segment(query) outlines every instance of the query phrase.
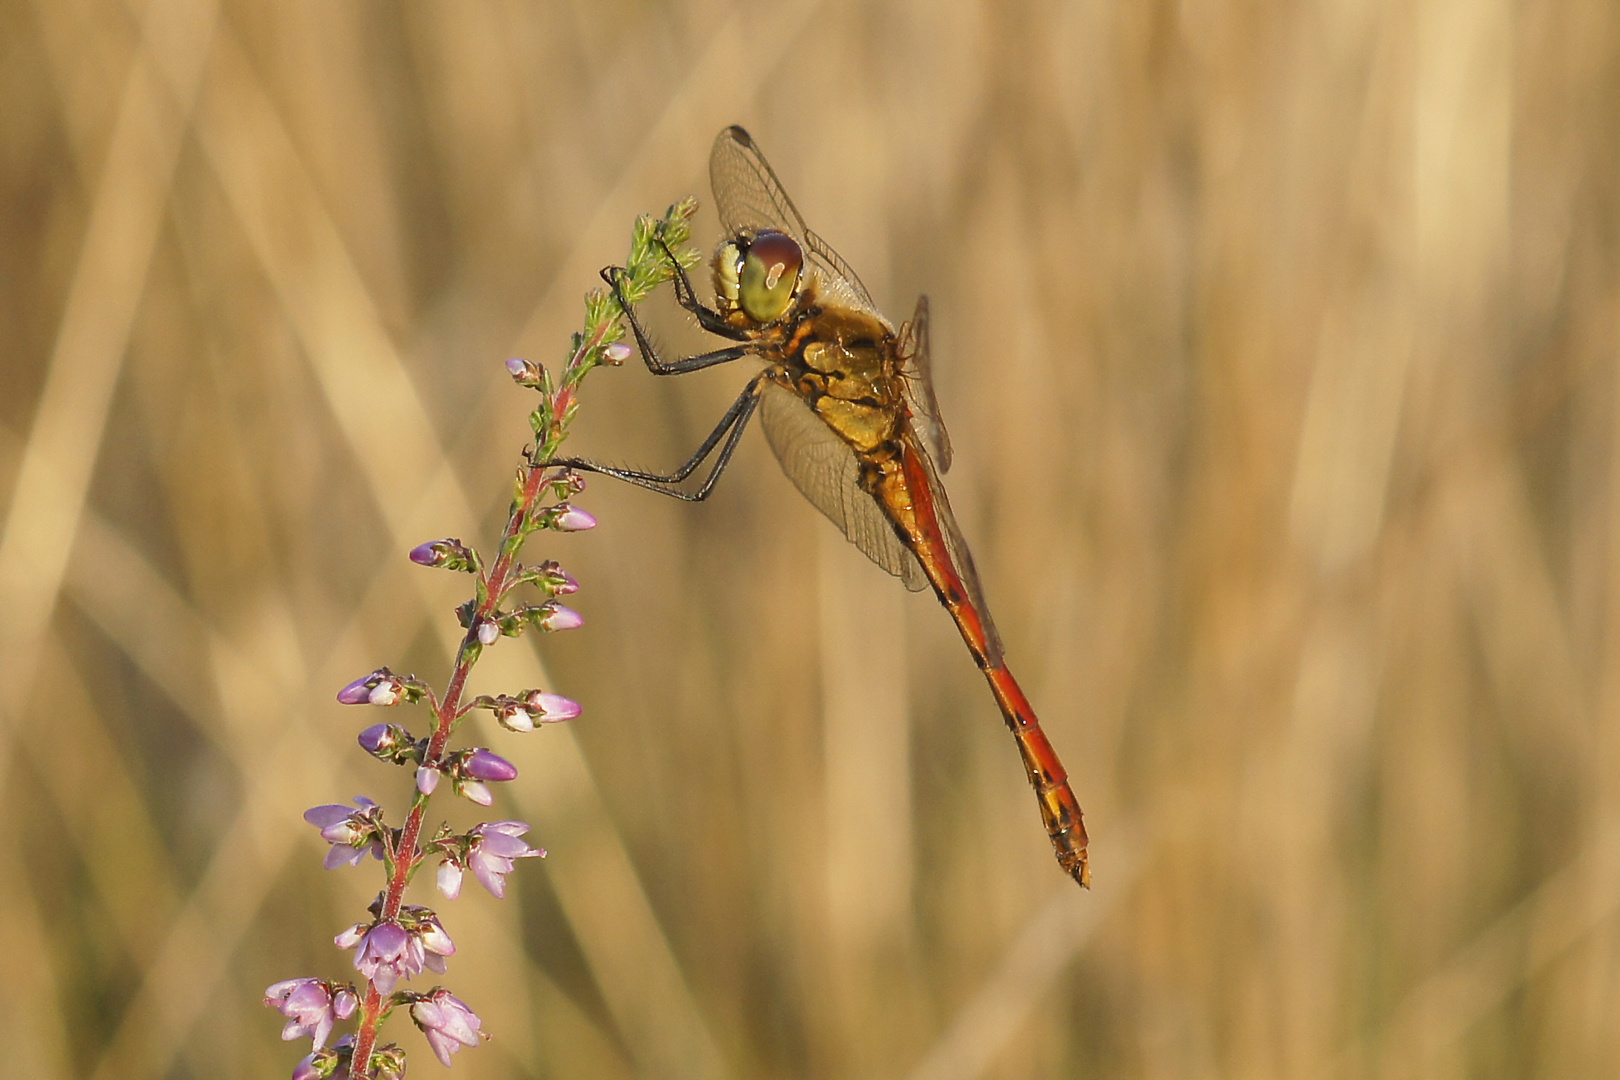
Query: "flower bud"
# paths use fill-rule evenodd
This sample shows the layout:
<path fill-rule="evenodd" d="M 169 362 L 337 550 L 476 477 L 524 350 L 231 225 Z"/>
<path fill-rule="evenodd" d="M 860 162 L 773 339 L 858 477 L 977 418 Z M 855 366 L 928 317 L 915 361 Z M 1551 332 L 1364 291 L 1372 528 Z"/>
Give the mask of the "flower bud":
<path fill-rule="evenodd" d="M 534 623 L 538 628 L 550 632 L 567 630 L 577 628 L 583 625 L 583 618 L 577 611 L 553 602 L 541 606 L 534 619 Z"/>
<path fill-rule="evenodd" d="M 612 366 L 619 366 L 631 357 L 633 351 L 627 343 L 620 341 L 608 344 L 603 349 L 603 357 L 605 362 Z"/>
<path fill-rule="evenodd" d="M 431 796 L 436 788 L 442 774 L 438 768 L 426 765 L 422 765 L 417 769 L 415 778 L 417 790 L 424 796 Z"/>
<path fill-rule="evenodd" d="M 543 369 L 537 364 L 526 359 L 518 358 L 509 358 L 505 365 L 511 377 L 521 386 L 531 387 L 538 386 L 543 376 Z"/>
<path fill-rule="evenodd" d="M 559 503 L 548 511 L 546 516 L 549 527 L 557 531 L 570 532 L 586 531 L 597 526 L 597 521 L 591 514 L 568 503 Z"/>
<path fill-rule="evenodd" d="M 575 718 L 581 714 L 582 708 L 579 703 L 563 696 L 538 690 L 531 691 L 524 699 L 530 713 L 541 723 L 560 722 Z"/>
<path fill-rule="evenodd" d="M 495 717 L 498 723 L 509 730 L 520 733 L 525 733 L 534 730 L 536 719 L 526 707 L 513 703 L 507 703 L 495 709 Z"/>
<path fill-rule="evenodd" d="M 510 762 L 486 749 L 479 748 L 467 757 L 463 765 L 463 769 L 467 776 L 480 781 L 503 782 L 515 779 L 518 774 L 517 768 Z"/>
<path fill-rule="evenodd" d="M 436 877 L 436 885 L 440 892 L 449 900 L 454 900 L 458 898 L 463 878 L 463 870 L 459 865 L 447 859 L 440 864 Z"/>
<path fill-rule="evenodd" d="M 367 685 L 374 676 L 366 676 L 352 682 L 340 690 L 336 698 L 341 704 L 351 705 L 368 704 L 371 685 Z"/>
<path fill-rule="evenodd" d="M 492 645 L 501 637 L 501 629 L 497 622 L 490 620 L 483 620 L 477 628 L 477 638 L 481 644 L 488 646 Z"/>

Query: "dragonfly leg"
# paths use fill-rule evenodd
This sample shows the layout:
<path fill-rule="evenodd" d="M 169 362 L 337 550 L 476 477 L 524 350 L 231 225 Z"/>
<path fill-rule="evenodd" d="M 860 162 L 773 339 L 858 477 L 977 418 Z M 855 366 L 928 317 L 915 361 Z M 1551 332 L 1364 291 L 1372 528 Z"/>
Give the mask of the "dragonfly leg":
<path fill-rule="evenodd" d="M 768 372 L 761 372 L 750 381 L 716 426 L 688 460 L 671 474 L 660 474 L 605 465 L 580 459 L 557 459 L 547 464 L 610 476 L 652 491 L 689 502 L 701 502 L 709 496 L 734 453 L 749 420 L 757 407 Z M 719 450 L 709 474 L 695 491 L 685 491 L 678 486 L 696 471 L 718 446 Z"/>
<path fill-rule="evenodd" d="M 702 327 L 709 332 L 734 340 L 748 340 L 748 334 L 731 325 L 719 311 L 703 304 L 698 298 L 686 270 L 666 243 L 660 238 L 659 243 L 667 255 L 674 274 L 673 283 L 677 301 L 681 307 L 696 317 Z"/>
<path fill-rule="evenodd" d="M 738 359 L 754 351 L 750 345 L 732 346 L 673 361 L 662 360 L 632 307 L 624 297 L 619 280 L 622 268 L 609 266 L 600 275 L 609 283 L 630 325 L 644 362 L 653 373 L 661 375 L 682 374 Z M 739 333 L 728 327 L 725 336 L 740 340 Z"/>

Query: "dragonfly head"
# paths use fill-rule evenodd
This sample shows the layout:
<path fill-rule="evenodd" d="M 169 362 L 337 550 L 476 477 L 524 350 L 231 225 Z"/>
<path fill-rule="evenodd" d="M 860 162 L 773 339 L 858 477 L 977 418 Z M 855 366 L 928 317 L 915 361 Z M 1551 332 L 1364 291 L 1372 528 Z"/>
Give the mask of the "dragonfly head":
<path fill-rule="evenodd" d="M 804 262 L 802 249 L 791 236 L 776 230 L 761 230 L 742 234 L 722 243 L 714 258 L 715 291 L 720 308 L 727 314 L 739 311 L 761 326 L 776 321 L 787 313 L 797 294 Z"/>

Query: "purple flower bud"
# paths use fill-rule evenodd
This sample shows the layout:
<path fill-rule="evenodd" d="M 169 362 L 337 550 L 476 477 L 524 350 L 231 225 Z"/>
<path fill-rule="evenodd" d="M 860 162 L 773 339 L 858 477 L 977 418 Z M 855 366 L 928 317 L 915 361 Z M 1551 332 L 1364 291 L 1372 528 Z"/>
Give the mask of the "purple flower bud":
<path fill-rule="evenodd" d="M 352 682 L 340 690 L 336 698 L 341 704 L 352 705 L 368 704 L 373 676 L 368 675 Z"/>
<path fill-rule="evenodd" d="M 454 900 L 459 897 L 463 876 L 462 867 L 447 859 L 440 864 L 436 877 L 436 885 L 440 892 L 449 900 Z"/>
<path fill-rule="evenodd" d="M 291 1075 L 291 1080 L 326 1080 L 321 1064 L 317 1059 L 322 1056 L 318 1053 L 312 1053 L 300 1061 Z M 334 1079 L 339 1076 L 347 1078 L 347 1070 L 340 1068 L 338 1072 L 331 1074 Z"/>
<path fill-rule="evenodd" d="M 486 749 L 481 748 L 474 751 L 465 761 L 463 767 L 466 774 L 475 780 L 497 782 L 509 781 L 516 778 L 518 771 L 514 764 Z"/>
<path fill-rule="evenodd" d="M 488 646 L 493 645 L 501 636 L 500 626 L 494 621 L 486 620 L 479 623 L 477 630 L 477 638 L 481 644 Z"/>
<path fill-rule="evenodd" d="M 481 1020 L 465 1004 L 445 990 L 441 989 L 412 1004 L 410 1012 L 412 1019 L 423 1032 L 435 1054 L 444 1066 L 449 1067 L 451 1055 L 464 1046 L 475 1047 L 479 1045 L 481 1036 Z"/>
<path fill-rule="evenodd" d="M 480 781 L 463 779 L 457 784 L 457 792 L 471 801 L 478 805 L 487 807 L 493 804 L 493 796 L 488 787 Z"/>
<path fill-rule="evenodd" d="M 520 733 L 524 733 L 535 730 L 535 718 L 528 709 L 516 704 L 506 704 L 495 710 L 495 716 L 498 723 L 509 730 Z"/>
<path fill-rule="evenodd" d="M 408 558 L 414 563 L 428 567 L 438 566 L 443 562 L 447 555 L 438 542 L 428 542 L 417 546 L 408 553 Z"/>
<path fill-rule="evenodd" d="M 583 617 L 577 611 L 556 603 L 543 604 L 544 613 L 536 620 L 541 629 L 548 631 L 560 631 L 574 629 L 583 625 Z"/>
<path fill-rule="evenodd" d="M 436 788 L 442 774 L 438 768 L 426 765 L 422 765 L 417 769 L 415 778 L 417 790 L 424 796 L 431 796 Z"/>
<path fill-rule="evenodd" d="M 530 829 L 527 823 L 512 821 L 476 825 L 468 834 L 473 843 L 467 866 L 479 882 L 496 898 L 504 898 L 504 877 L 514 869 L 514 859 L 545 856 L 544 850 L 532 847 L 518 837 Z"/>
<path fill-rule="evenodd" d="M 377 724 L 364 729 L 358 736 L 359 745 L 369 753 L 375 755 L 393 748 L 394 742 L 389 733 L 391 727 L 386 724 Z"/>
<path fill-rule="evenodd" d="M 550 523 L 553 529 L 565 532 L 575 532 L 588 530 L 596 527 L 597 521 L 591 514 L 569 503 L 560 503 L 551 509 Z"/>
<path fill-rule="evenodd" d="M 530 711 L 542 723 L 560 722 L 575 718 L 583 711 L 579 703 L 560 695 L 535 690 L 530 692 L 525 699 Z"/>
<path fill-rule="evenodd" d="M 384 667 L 361 679 L 357 679 L 341 689 L 337 697 L 340 703 L 352 705 L 364 704 L 383 705 L 393 705 L 404 696 L 405 682 Z"/>
<path fill-rule="evenodd" d="M 633 352 L 629 345 L 621 341 L 611 343 L 605 346 L 603 350 L 604 359 L 609 365 L 617 366 L 629 359 Z"/>
<path fill-rule="evenodd" d="M 301 978 L 277 983 L 266 989 L 264 1005 L 276 1008 L 289 1019 L 280 1035 L 286 1042 L 306 1035 L 312 1036 L 312 1049 L 321 1049 L 330 1034 L 336 1019 L 353 1012 L 354 994 L 345 990 L 336 995 L 331 984 L 315 978 Z M 345 992 L 348 996 L 348 1013 L 339 1013 L 337 1002 Z"/>

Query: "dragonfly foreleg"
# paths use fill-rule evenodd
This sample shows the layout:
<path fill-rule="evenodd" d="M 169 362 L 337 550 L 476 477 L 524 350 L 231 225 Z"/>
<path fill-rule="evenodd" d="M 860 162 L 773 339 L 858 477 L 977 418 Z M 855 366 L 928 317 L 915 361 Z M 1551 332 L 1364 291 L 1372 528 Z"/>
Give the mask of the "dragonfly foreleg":
<path fill-rule="evenodd" d="M 749 340 L 749 334 L 731 325 L 719 311 L 703 304 L 698 298 L 686 270 L 680 263 L 675 254 L 663 240 L 659 239 L 673 269 L 673 284 L 677 301 L 681 307 L 696 317 L 700 325 L 708 332 L 734 340 Z"/>
<path fill-rule="evenodd" d="M 631 327 L 644 363 L 653 373 L 661 375 L 682 374 L 738 359 L 754 350 L 748 345 L 733 346 L 673 361 L 663 361 L 632 307 L 624 297 L 619 280 L 622 268 L 611 266 L 603 269 L 601 275 L 609 284 Z M 724 336 L 742 341 L 741 335 L 727 326 Z"/>
<path fill-rule="evenodd" d="M 610 476 L 653 491 L 689 502 L 700 502 L 708 497 L 732 457 L 749 420 L 757 407 L 768 372 L 761 372 L 750 381 L 716 426 L 687 461 L 671 474 L 660 474 L 610 466 L 579 459 L 557 459 L 547 464 Z M 685 491 L 677 486 L 690 477 L 718 446 L 719 450 L 711 471 L 695 491 Z"/>

